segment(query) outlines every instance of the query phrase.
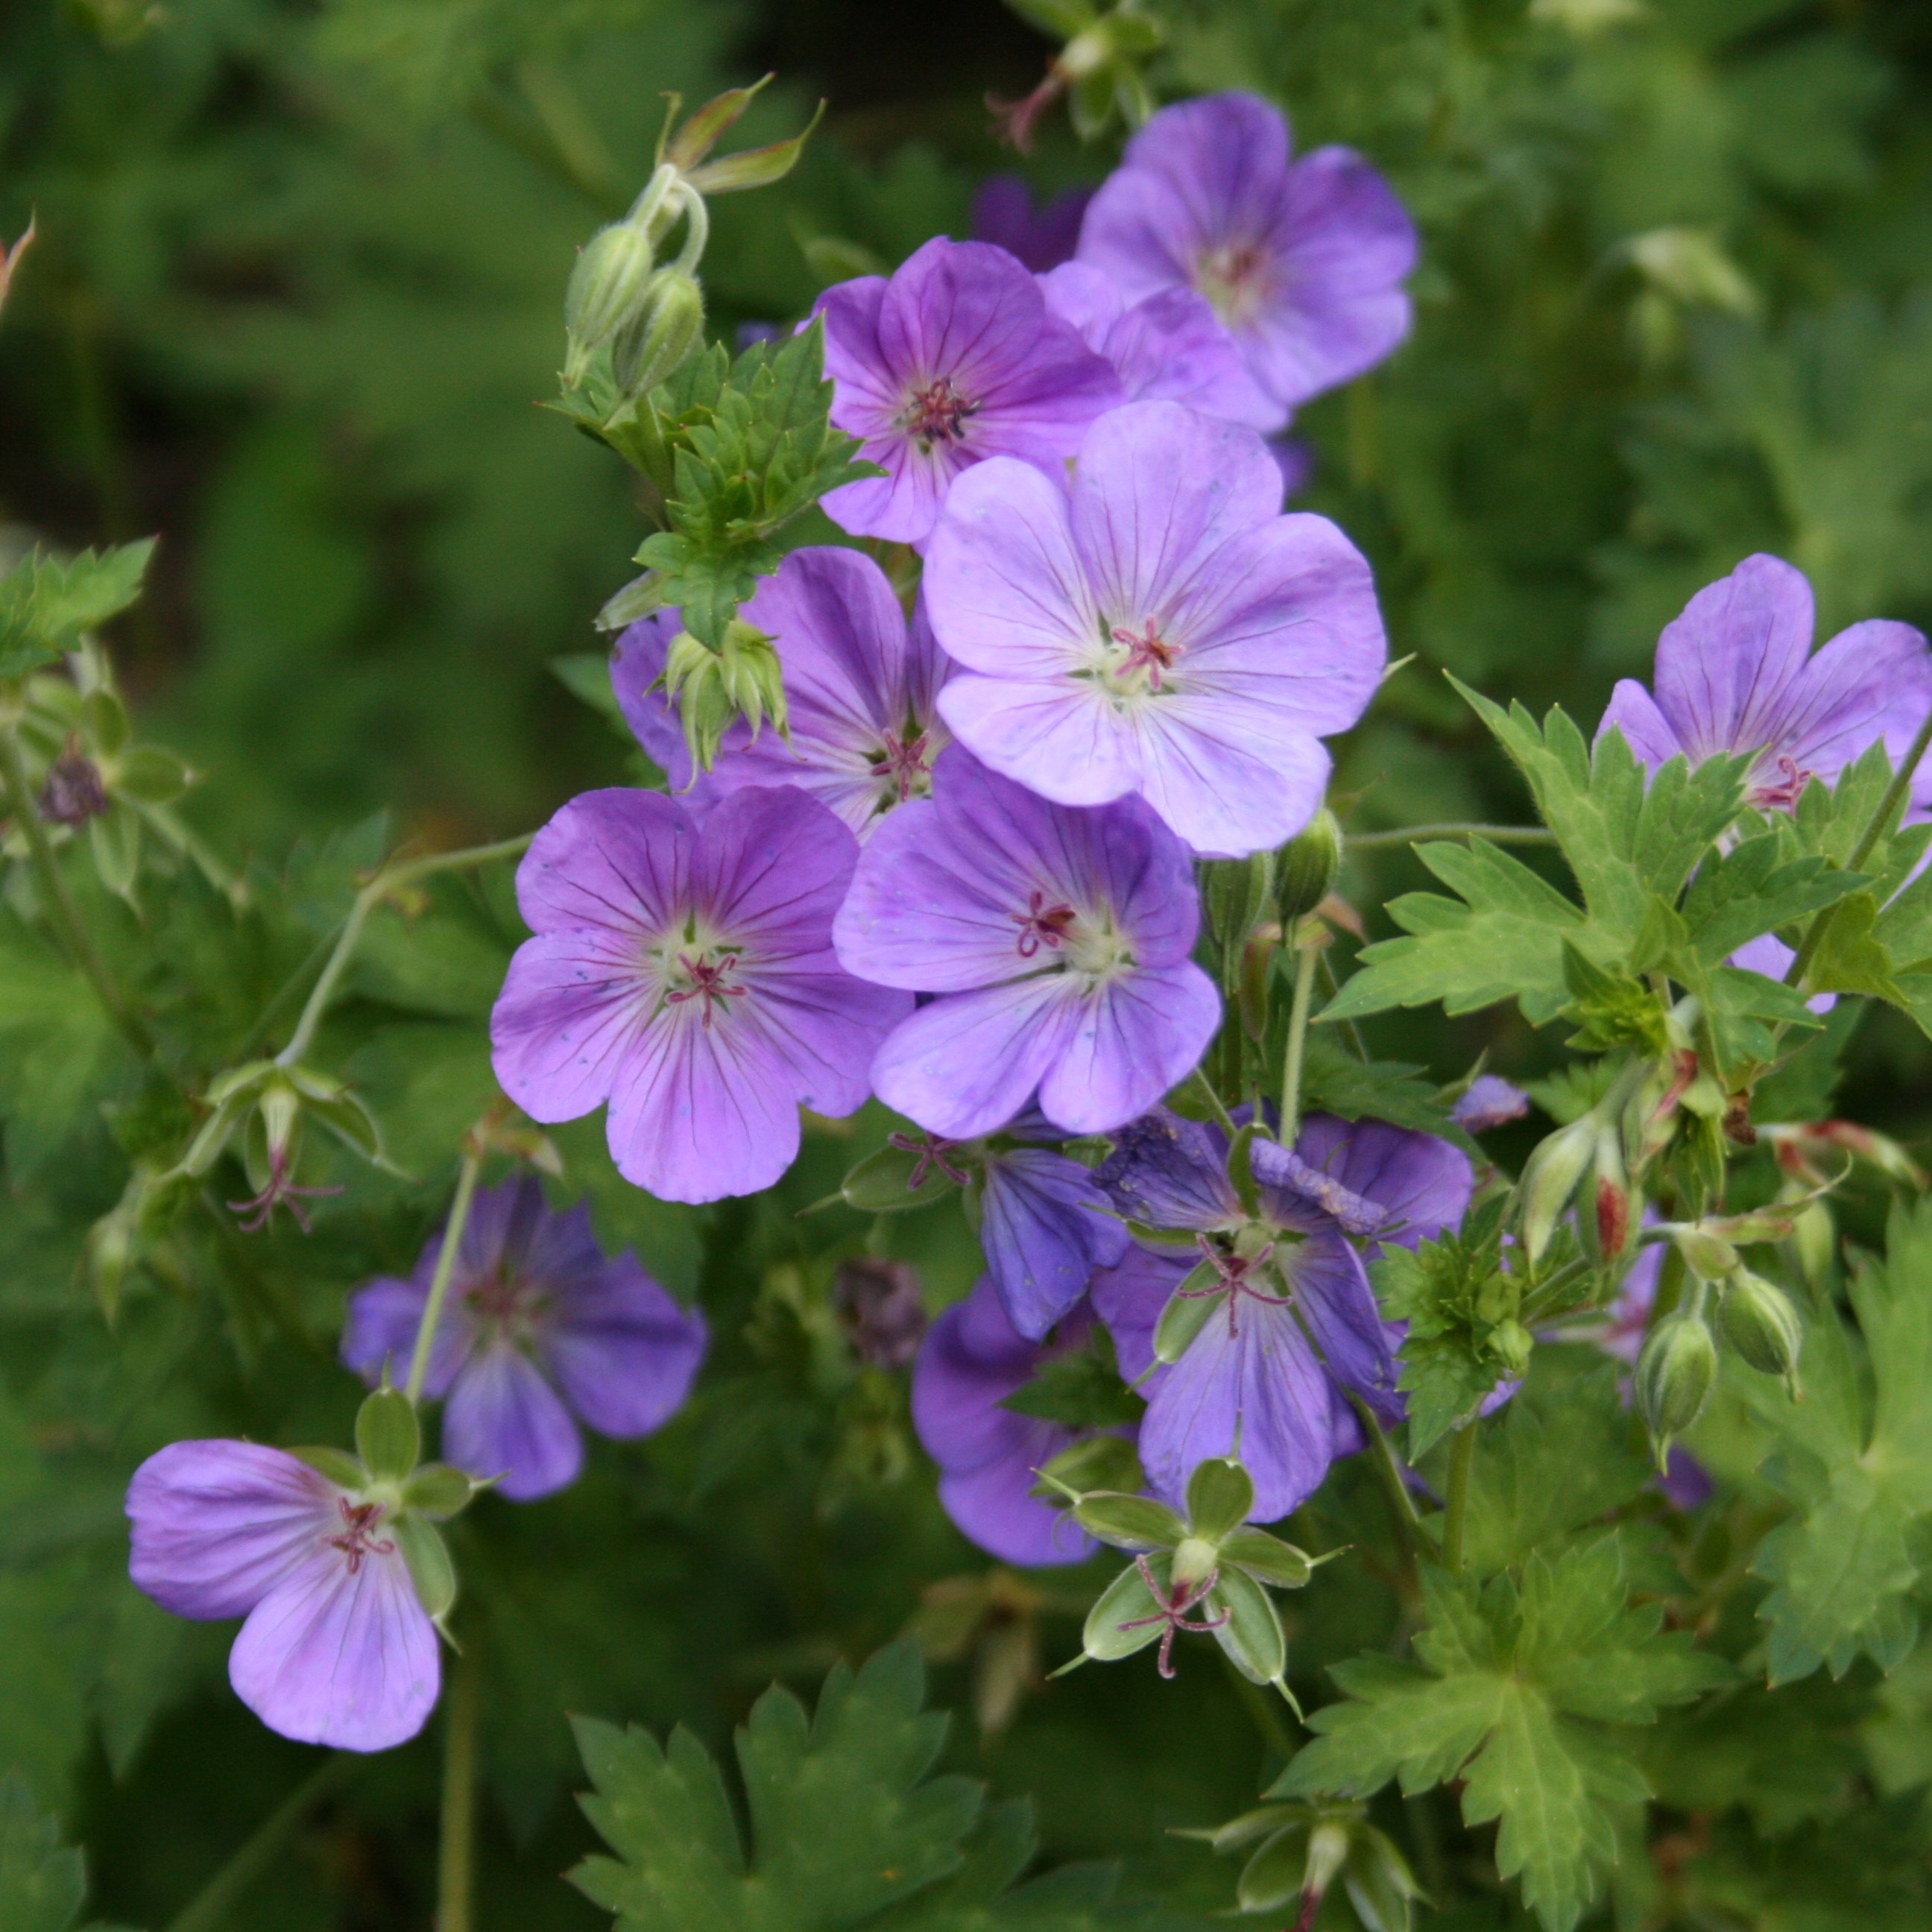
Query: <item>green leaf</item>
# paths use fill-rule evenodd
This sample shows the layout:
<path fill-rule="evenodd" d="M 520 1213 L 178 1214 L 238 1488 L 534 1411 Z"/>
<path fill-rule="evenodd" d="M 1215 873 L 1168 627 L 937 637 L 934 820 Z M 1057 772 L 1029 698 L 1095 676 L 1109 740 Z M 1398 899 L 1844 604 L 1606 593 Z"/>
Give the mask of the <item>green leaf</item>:
<path fill-rule="evenodd" d="M 1365 1796 L 1396 1778 L 1407 1794 L 1460 1777 L 1466 1823 L 1499 1822 L 1496 1863 L 1503 1877 L 1521 1876 L 1525 1901 L 1552 1932 L 1574 1926 L 1616 1855 L 1615 1808 L 1642 1801 L 1646 1787 L 1624 1743 L 1606 1726 L 1650 1722 L 1663 1707 L 1687 1702 L 1730 1678 L 1729 1665 L 1694 1650 L 1688 1635 L 1662 1631 L 1659 1607 L 1630 1608 L 1619 1540 L 1612 1534 L 1551 1559 L 1532 1556 L 1519 1585 L 1503 1576 L 1481 1587 L 1431 1567 L 1421 1578 L 1426 1628 L 1414 1638 L 1413 1664 L 1371 1655 L 1336 1666 L 1333 1674 L 1349 1700 L 1314 1713 L 1310 1726 L 1317 1733 L 1268 1793 L 1271 1797 Z"/>
<path fill-rule="evenodd" d="M 1106 1429 L 1137 1424 L 1144 1413 L 1145 1401 L 1126 1388 L 1119 1372 L 1111 1337 L 1103 1327 L 1094 1325 L 1087 1348 L 1042 1361 L 1030 1379 L 1001 1400 L 1000 1406 L 1018 1414 L 1043 1419 L 1076 1429 Z"/>
<path fill-rule="evenodd" d="M 24 1780 L 14 1772 L 0 1780 L 0 1925 L 8 1932 L 64 1932 L 80 1910 L 86 1890 L 83 1860 L 79 1850 L 61 1847 L 56 1822 L 38 1813 Z"/>
<path fill-rule="evenodd" d="M 1868 884 L 1868 875 L 1844 870 L 1820 856 L 1792 859 L 1783 856 L 1784 840 L 1774 832 L 1745 840 L 1701 870 L 1680 908 L 1690 944 L 1703 958 L 1715 964 L 1754 938 L 1810 916 Z"/>
<path fill-rule="evenodd" d="M 1763 1378 L 1738 1376 L 1758 1419 L 1775 1433 L 1780 1447 L 1764 1473 L 1796 1505 L 1797 1515 L 1764 1539 L 1753 1568 L 1773 1586 L 1758 1613 L 1769 1625 L 1768 1663 L 1771 1682 L 1782 1684 L 1824 1666 L 1840 1676 L 1863 1654 L 1889 1670 L 1910 1649 L 1918 1630 L 1913 1594 L 1926 1570 L 1928 1528 L 1932 1528 L 1932 1202 L 1894 1212 L 1884 1261 L 1868 1261 L 1849 1286 L 1858 1334 L 1832 1316 L 1809 1322 L 1799 1369 L 1805 1400 L 1793 1405 Z"/>
<path fill-rule="evenodd" d="M 1473 1154 L 1480 1150 L 1454 1120 L 1435 1083 L 1423 1076 L 1423 1069 L 1406 1063 L 1359 1060 L 1330 1035 L 1315 1032 L 1308 1036 L 1304 1051 L 1302 1090 L 1305 1109 L 1328 1112 L 1347 1120 L 1376 1119 L 1449 1140 Z"/>
<path fill-rule="evenodd" d="M 62 564 L 37 550 L 0 577 L 0 681 L 18 679 L 57 657 L 86 632 L 101 624 L 134 601 L 156 540 L 150 538 L 100 553 L 88 550 Z"/>

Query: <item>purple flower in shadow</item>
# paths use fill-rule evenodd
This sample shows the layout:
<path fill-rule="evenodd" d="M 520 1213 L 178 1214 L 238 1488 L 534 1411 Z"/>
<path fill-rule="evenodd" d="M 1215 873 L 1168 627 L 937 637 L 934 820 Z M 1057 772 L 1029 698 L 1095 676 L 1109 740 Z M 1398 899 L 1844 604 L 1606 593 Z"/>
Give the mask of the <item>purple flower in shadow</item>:
<path fill-rule="evenodd" d="M 1193 288 L 1208 299 L 1235 342 L 1258 387 L 1284 411 L 1362 374 L 1386 357 L 1408 333 L 1412 305 L 1401 285 L 1415 264 L 1418 238 L 1410 217 L 1382 176 L 1352 150 L 1331 146 L 1292 161 L 1288 124 L 1275 108 L 1254 95 L 1234 92 L 1171 106 L 1155 115 L 1128 144 L 1122 165 L 1097 192 L 1084 221 L 1077 258 L 1108 273 L 1131 302 L 1172 287 Z"/>
<path fill-rule="evenodd" d="M 853 1112 L 867 1097 L 867 1070 L 880 1041 L 910 1006 L 909 998 L 849 976 L 831 950 L 830 928 L 859 856 L 856 839 L 830 812 L 797 788 L 784 787 L 730 793 L 699 818 L 664 795 L 618 788 L 586 793 L 566 805 L 538 834 L 518 870 L 518 905 L 536 934 L 517 950 L 491 1018 L 494 1066 L 506 1092 L 530 1115 L 546 1124 L 574 1118 L 608 1102 L 608 1138 L 624 1177 L 665 1199 L 697 1202 L 758 1191 L 778 1180 L 798 1152 L 800 1105 L 836 1117 Z"/>
<path fill-rule="evenodd" d="M 864 277 L 827 290 L 816 305 L 825 322 L 825 372 L 835 384 L 832 422 L 862 441 L 862 454 L 887 473 L 836 488 L 824 498 L 826 512 L 849 532 L 917 544 L 928 538 L 954 478 L 985 458 L 1000 454 L 1054 470 L 1072 454 L 1094 418 L 1120 400 L 1113 368 L 1088 348 L 1072 327 L 1051 314 L 1033 277 L 1011 254 L 982 242 L 955 243 L 941 236 L 925 244 L 890 278 Z"/>
<path fill-rule="evenodd" d="M 1000 246 L 1035 273 L 1047 272 L 1071 260 L 1078 244 L 1082 219 L 1093 196 L 1091 189 L 1076 188 L 1055 194 L 1035 210 L 1028 184 L 1017 175 L 998 175 L 987 178 L 974 194 L 969 221 L 973 239 Z"/>
<path fill-rule="evenodd" d="M 1220 1002 L 1208 976 L 1189 958 L 1198 925 L 1198 899 L 1185 850 L 1136 800 L 1087 812 L 1049 804 L 954 751 L 933 797 L 896 809 L 867 844 L 833 928 L 838 956 L 848 970 L 881 985 L 939 995 L 902 1022 L 878 1052 L 872 1078 L 880 1098 L 934 1133 L 957 1140 L 995 1132 L 1035 1095 L 1046 1119 L 1070 1133 L 1106 1132 L 1146 1108 L 1194 1066 L 1218 1024 Z"/>
<path fill-rule="evenodd" d="M 586 1207 L 552 1213 L 533 1175 L 476 1194 L 432 1349 L 425 1393 L 445 1402 L 442 1444 L 446 1459 L 478 1478 L 500 1477 L 500 1492 L 519 1502 L 551 1494 L 576 1479 L 584 1455 L 579 1424 L 619 1439 L 643 1436 L 660 1427 L 684 1402 L 706 1349 L 707 1331 L 700 1313 L 682 1309 L 628 1252 L 613 1259 L 598 1246 Z M 341 1345 L 342 1360 L 374 1387 L 386 1366 L 408 1362 L 442 1247 L 440 1235 L 428 1244 L 410 1278 L 377 1278 L 351 1298 Z"/>
<path fill-rule="evenodd" d="M 418 1598 L 385 1502 L 344 1489 L 291 1454 L 242 1441 L 178 1441 L 144 1461 L 130 1481 L 125 1504 L 131 1528 L 130 1574 L 135 1584 L 166 1610 L 196 1620 L 245 1619 L 230 1654 L 230 1679 L 238 1696 L 270 1729 L 296 1741 L 363 1752 L 385 1750 L 413 1737 L 423 1726 L 439 1695 L 440 1664 L 436 1633 Z"/>

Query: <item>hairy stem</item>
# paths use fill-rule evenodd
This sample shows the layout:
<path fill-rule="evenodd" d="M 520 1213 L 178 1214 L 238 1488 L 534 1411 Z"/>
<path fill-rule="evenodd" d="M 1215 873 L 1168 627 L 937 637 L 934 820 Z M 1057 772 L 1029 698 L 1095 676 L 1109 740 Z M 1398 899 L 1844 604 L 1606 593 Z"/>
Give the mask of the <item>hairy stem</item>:
<path fill-rule="evenodd" d="M 33 797 L 16 728 L 10 723 L 0 730 L 0 776 L 9 812 L 23 832 L 48 914 L 73 959 L 92 986 L 104 1010 L 131 1047 L 144 1058 L 154 1058 L 156 1045 L 146 1025 L 129 1005 L 95 946 L 70 892 Z"/>
<path fill-rule="evenodd" d="M 1398 830 L 1348 834 L 1347 847 L 1352 851 L 1398 847 L 1433 838 L 1480 838 L 1498 844 L 1555 844 L 1557 835 L 1546 828 L 1490 824 L 1471 822 L 1444 822 L 1404 828 Z"/>
<path fill-rule="evenodd" d="M 1312 989 L 1318 948 L 1305 944 L 1298 948 L 1283 1068 L 1280 1112 L 1280 1138 L 1282 1146 L 1292 1148 L 1298 1133 L 1301 1083 Z"/>
<path fill-rule="evenodd" d="M 359 892 L 303 1009 L 290 1040 L 277 1058 L 277 1064 L 286 1067 L 298 1063 L 309 1049 L 339 982 L 349 966 L 369 916 L 386 896 L 400 887 L 435 874 L 486 865 L 499 859 L 518 856 L 529 847 L 533 833 L 486 845 L 386 863 Z"/>
<path fill-rule="evenodd" d="M 1467 1513 L 1478 1442 L 1479 1418 L 1473 1418 L 1456 1433 L 1452 1448 L 1443 1531 L 1443 1558 L 1451 1574 L 1460 1575 L 1465 1569 Z"/>
<path fill-rule="evenodd" d="M 472 1932 L 476 1833 L 477 1765 L 482 1699 L 481 1651 L 473 1630 L 456 1664 L 446 1720 L 446 1749 L 440 1832 L 437 1906 L 434 1932 Z"/>
<path fill-rule="evenodd" d="M 1360 1396 L 1350 1390 L 1346 1396 L 1367 1438 L 1374 1465 L 1390 1504 L 1406 1558 L 1412 1563 L 1417 1548 L 1424 1540 L 1420 1517 L 1392 1448 L 1372 1409 Z"/>
<path fill-rule="evenodd" d="M 412 1405 L 419 1404 L 429 1366 L 434 1339 L 460 1246 L 482 1164 L 482 1153 L 472 1147 L 466 1147 L 460 1170 L 455 1192 L 412 1350 L 405 1392 Z"/>
<path fill-rule="evenodd" d="M 338 1788 L 364 1760 L 355 1752 L 338 1751 L 328 1756 L 266 1820 L 189 1904 L 167 1926 L 165 1932 L 212 1932 L 230 1921 L 232 1909 L 252 1884 L 267 1870 L 290 1836 L 320 1801 Z"/>

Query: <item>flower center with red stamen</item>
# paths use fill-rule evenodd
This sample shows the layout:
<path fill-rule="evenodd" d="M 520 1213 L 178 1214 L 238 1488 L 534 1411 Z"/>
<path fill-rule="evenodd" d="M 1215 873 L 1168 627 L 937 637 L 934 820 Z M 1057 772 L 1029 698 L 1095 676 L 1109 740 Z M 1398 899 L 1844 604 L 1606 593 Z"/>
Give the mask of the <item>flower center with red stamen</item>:
<path fill-rule="evenodd" d="M 326 1539 L 329 1545 L 344 1552 L 351 1576 L 358 1573 L 365 1556 L 386 1556 L 394 1553 L 397 1546 L 392 1539 L 376 1538 L 373 1532 L 382 1514 L 382 1504 L 374 1502 L 352 1504 L 347 1496 L 338 1496 L 338 1507 L 344 1526 L 344 1532 Z"/>
<path fill-rule="evenodd" d="M 964 1186 L 970 1178 L 967 1169 L 949 1159 L 950 1151 L 964 1143 L 928 1133 L 918 1137 L 895 1132 L 887 1136 L 887 1144 L 897 1150 L 914 1154 L 917 1158 L 906 1184 L 907 1192 L 916 1192 L 934 1167 L 955 1184 Z"/>
<path fill-rule="evenodd" d="M 1203 251 L 1196 259 L 1194 278 L 1196 287 L 1207 298 L 1225 325 L 1237 328 L 1251 322 L 1266 302 L 1276 279 L 1271 255 L 1264 244 L 1255 241 L 1230 241 Z"/>
<path fill-rule="evenodd" d="M 1204 1260 L 1216 1269 L 1216 1280 L 1198 1287 L 1178 1289 L 1181 1298 L 1196 1299 L 1226 1294 L 1230 1336 L 1238 1335 L 1238 1309 L 1244 1295 L 1265 1305 L 1279 1306 L 1292 1306 L 1292 1297 L 1271 1294 L 1262 1288 L 1253 1277 L 1272 1257 L 1276 1244 L 1268 1241 L 1252 1256 L 1225 1252 L 1205 1234 L 1197 1237 L 1197 1245 Z"/>
<path fill-rule="evenodd" d="M 1181 1630 L 1208 1634 L 1227 1624 L 1232 1613 L 1227 1608 L 1190 1623 L 1186 1615 L 1206 1598 L 1218 1582 L 1218 1570 L 1212 1570 L 1196 1582 L 1174 1582 L 1165 1590 L 1156 1580 L 1147 1556 L 1138 1554 L 1134 1560 L 1142 1580 L 1158 1607 L 1152 1616 L 1123 1621 L 1117 1628 L 1124 1631 L 1162 1624 L 1157 1660 L 1160 1676 L 1170 1680 L 1176 1675 L 1172 1658 L 1174 1637 Z"/>
<path fill-rule="evenodd" d="M 1781 754 L 1754 772 L 1747 789 L 1746 803 L 1756 809 L 1792 810 L 1813 773 L 1799 766 L 1789 754 Z"/>
<path fill-rule="evenodd" d="M 903 804 L 914 795 L 925 796 L 930 790 L 929 733 L 924 730 L 909 730 L 903 736 L 891 730 L 885 734 L 882 748 L 872 754 L 868 761 L 876 777 L 892 784 L 896 792 L 896 802 Z"/>
<path fill-rule="evenodd" d="M 744 995 L 749 989 L 732 981 L 730 976 L 739 963 L 736 955 L 728 952 L 716 958 L 707 952 L 694 953 L 679 952 L 676 962 L 685 976 L 685 982 L 666 993 L 667 1003 L 675 1006 L 697 998 L 704 1000 L 701 1025 L 708 1030 L 713 1024 L 714 1005 L 728 999 Z"/>
<path fill-rule="evenodd" d="M 941 376 L 926 387 L 913 392 L 900 416 L 900 424 L 928 454 L 936 443 L 953 446 L 964 440 L 964 423 L 979 410 L 980 403 L 955 391 L 950 376 Z"/>
<path fill-rule="evenodd" d="M 1063 902 L 1048 905 L 1045 892 L 1036 887 L 1030 892 L 1028 913 L 1009 916 L 1021 928 L 1016 946 L 1021 958 L 1034 958 L 1043 947 L 1056 952 L 1060 950 L 1077 916 L 1075 908 Z"/>
<path fill-rule="evenodd" d="M 1162 675 L 1171 670 L 1181 652 L 1181 646 L 1162 637 L 1156 620 L 1147 618 L 1138 631 L 1127 625 L 1114 626 L 1109 632 L 1112 641 L 1126 648 L 1126 656 L 1117 668 L 1116 675 L 1124 680 L 1138 673 L 1144 674 L 1146 689 L 1156 693 L 1161 690 Z"/>

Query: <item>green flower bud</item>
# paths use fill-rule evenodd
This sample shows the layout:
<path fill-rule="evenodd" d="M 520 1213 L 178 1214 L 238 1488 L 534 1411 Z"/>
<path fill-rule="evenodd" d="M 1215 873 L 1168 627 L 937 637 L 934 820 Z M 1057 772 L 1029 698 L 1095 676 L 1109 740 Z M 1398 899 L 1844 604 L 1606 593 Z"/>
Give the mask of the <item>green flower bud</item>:
<path fill-rule="evenodd" d="M 1240 946 L 1270 908 L 1273 895 L 1274 856 L 1263 850 L 1243 859 L 1204 860 L 1198 866 L 1203 910 L 1210 932 L 1226 959 L 1238 957 Z"/>
<path fill-rule="evenodd" d="M 1672 1238 L 1690 1273 L 1699 1280 L 1714 1282 L 1726 1280 L 1741 1264 L 1738 1251 L 1729 1240 L 1705 1227 L 1693 1225 L 1675 1230 Z"/>
<path fill-rule="evenodd" d="M 573 388 L 581 381 L 592 352 L 614 338 L 638 309 L 655 267 L 653 248 L 644 229 L 626 220 L 601 229 L 580 253 L 566 292 L 566 318 L 568 341 L 564 380 Z"/>
<path fill-rule="evenodd" d="M 1788 1296 L 1776 1286 L 1747 1270 L 1739 1269 L 1728 1282 L 1719 1312 L 1724 1337 L 1749 1366 L 1784 1379 L 1795 1400 L 1797 1394 L 1797 1369 L 1802 1341 L 1802 1326 L 1798 1313 Z"/>
<path fill-rule="evenodd" d="M 1671 1316 L 1658 1325 L 1646 1340 L 1634 1374 L 1634 1394 L 1637 1408 L 1651 1435 L 1659 1467 L 1663 1467 L 1671 1440 L 1694 1424 L 1701 1414 L 1714 1385 L 1717 1371 L 1716 1346 L 1700 1313 L 1686 1312 Z"/>
<path fill-rule="evenodd" d="M 742 716 L 750 724 L 754 740 L 767 718 L 783 736 L 788 729 L 788 718 L 780 662 L 770 638 L 741 620 L 734 620 L 727 627 L 722 649 L 715 652 L 688 632 L 681 632 L 670 646 L 662 682 L 668 696 L 678 703 L 688 748 L 695 766 L 710 770 L 724 733 Z"/>
<path fill-rule="evenodd" d="M 1587 1114 L 1546 1138 L 1531 1154 L 1518 1184 L 1518 1203 L 1525 1252 L 1532 1264 L 1540 1261 L 1592 1156 L 1597 1143 L 1597 1125 Z"/>
<path fill-rule="evenodd" d="M 1527 1372 L 1534 1338 L 1520 1322 L 1511 1317 L 1498 1324 L 1488 1337 L 1487 1349 L 1508 1376 L 1520 1377 Z"/>
<path fill-rule="evenodd" d="M 1606 1120 L 1597 1124 L 1592 1154 L 1592 1169 L 1585 1198 L 1580 1206 L 1578 1220 L 1586 1249 L 1602 1268 L 1616 1269 L 1635 1250 L 1641 1217 L 1642 1198 L 1630 1184 L 1624 1161 L 1622 1132 L 1615 1123 Z"/>
<path fill-rule="evenodd" d="M 1813 1201 L 1804 1208 L 1793 1221 L 1792 1238 L 1805 1283 L 1816 1291 L 1828 1280 L 1836 1256 L 1837 1238 L 1834 1218 L 1830 1208 L 1823 1201 Z"/>
<path fill-rule="evenodd" d="M 698 283 L 689 274 L 669 267 L 652 274 L 634 311 L 624 320 L 613 341 L 613 370 L 620 391 L 628 398 L 644 395 L 669 378 L 688 357 L 701 338 L 704 315 L 704 298 Z"/>
<path fill-rule="evenodd" d="M 1285 934 L 1297 921 L 1316 909 L 1333 890 L 1340 870 L 1343 843 L 1341 828 L 1333 813 L 1324 807 L 1298 836 L 1281 848 L 1275 857 L 1276 905 Z"/>

